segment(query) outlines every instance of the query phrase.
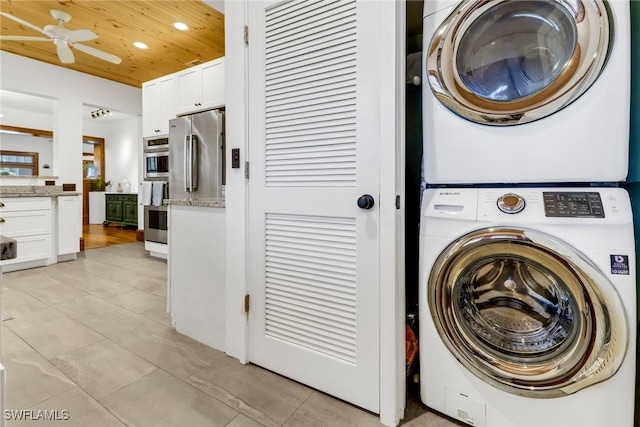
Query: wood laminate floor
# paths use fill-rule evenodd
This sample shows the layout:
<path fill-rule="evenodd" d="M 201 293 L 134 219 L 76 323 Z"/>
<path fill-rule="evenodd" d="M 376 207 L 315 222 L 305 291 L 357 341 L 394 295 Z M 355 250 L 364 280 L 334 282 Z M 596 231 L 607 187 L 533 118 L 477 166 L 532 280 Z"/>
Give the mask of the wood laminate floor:
<path fill-rule="evenodd" d="M 83 230 L 84 246 L 85 250 L 105 247 L 113 245 L 129 243 L 136 243 L 136 229 L 130 228 L 125 228 L 115 225 L 105 226 L 101 224 L 83 224 Z"/>

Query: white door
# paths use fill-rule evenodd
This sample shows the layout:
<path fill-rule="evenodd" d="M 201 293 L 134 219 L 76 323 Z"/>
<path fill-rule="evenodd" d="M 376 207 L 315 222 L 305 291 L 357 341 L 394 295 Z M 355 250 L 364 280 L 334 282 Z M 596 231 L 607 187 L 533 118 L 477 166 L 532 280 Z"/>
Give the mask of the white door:
<path fill-rule="evenodd" d="M 379 191 L 379 95 L 376 39 L 378 2 L 357 2 L 353 0 L 331 2 L 310 1 L 248 2 L 249 44 L 249 135 L 250 157 L 249 202 L 249 255 L 251 308 L 249 314 L 249 360 L 254 363 L 372 411 L 379 412 L 379 207 L 358 208 L 357 200 L 368 193 L 377 202 Z"/>

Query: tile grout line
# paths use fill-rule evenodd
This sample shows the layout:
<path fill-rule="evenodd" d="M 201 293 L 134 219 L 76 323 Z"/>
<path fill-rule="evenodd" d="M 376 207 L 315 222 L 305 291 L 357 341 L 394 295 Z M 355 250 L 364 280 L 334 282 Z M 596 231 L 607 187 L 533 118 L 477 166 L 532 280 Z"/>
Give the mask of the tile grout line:
<path fill-rule="evenodd" d="M 101 337 L 102 339 L 85 345 L 56 356 L 49 358 L 44 355 L 23 338 L 21 334 L 12 328 L 7 323 L 7 328 L 13 333 L 36 354 L 43 358 L 49 364 L 62 376 L 68 380 L 72 385 L 71 387 L 32 405 L 31 409 L 45 402 L 71 390 L 76 387 L 83 391 L 88 397 L 96 402 L 101 407 L 117 419 L 121 423 L 126 426 L 127 423 L 103 405 L 101 401 L 95 398 L 56 366 L 52 360 L 97 343 L 107 340 L 130 353 L 135 355 L 156 368 L 150 373 L 129 384 L 124 386 L 105 397 L 103 399 L 144 378 L 162 368 L 159 367 L 155 364 L 107 337 L 100 332 L 90 327 L 83 322 L 68 315 L 58 310 L 53 303 L 41 299 L 21 289 L 14 289 L 34 299 L 63 316 L 60 320 L 65 319 L 71 320 L 90 330 Z M 139 313 L 134 312 L 105 299 L 91 294 L 59 280 L 46 276 L 51 280 L 58 282 L 62 285 L 70 287 L 84 293 L 83 298 L 90 295 L 102 301 L 146 318 Z M 22 280 L 39 279 L 35 273 L 33 277 L 29 276 L 17 280 Z M 148 320 L 153 321 L 153 318 Z"/>
<path fill-rule="evenodd" d="M 307 403 L 312 396 L 318 392 L 314 389 L 311 389 L 312 391 L 307 398 L 302 401 L 298 406 L 285 421 L 281 426 L 285 426 L 292 418 L 302 407 L 306 403 Z"/>

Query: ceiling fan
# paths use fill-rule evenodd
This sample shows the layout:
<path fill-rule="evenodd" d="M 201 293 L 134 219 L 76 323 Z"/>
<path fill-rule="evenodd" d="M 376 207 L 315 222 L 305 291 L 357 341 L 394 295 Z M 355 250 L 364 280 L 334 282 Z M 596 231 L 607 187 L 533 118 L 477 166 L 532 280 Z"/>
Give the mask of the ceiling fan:
<path fill-rule="evenodd" d="M 57 53 L 59 58 L 62 63 L 67 64 L 74 63 L 75 59 L 71 47 L 100 59 L 117 64 L 121 63 L 121 58 L 95 48 L 77 43 L 97 39 L 98 35 L 88 29 L 74 30 L 70 30 L 64 27 L 64 23 L 68 22 L 71 18 L 71 15 L 63 11 L 52 9 L 50 12 L 54 19 L 58 21 L 58 25 L 47 25 L 42 29 L 32 24 L 14 16 L 4 12 L 0 12 L 1 15 L 18 23 L 46 35 L 48 37 L 22 36 L 0 36 L 0 41 L 53 41 L 57 49 Z"/>

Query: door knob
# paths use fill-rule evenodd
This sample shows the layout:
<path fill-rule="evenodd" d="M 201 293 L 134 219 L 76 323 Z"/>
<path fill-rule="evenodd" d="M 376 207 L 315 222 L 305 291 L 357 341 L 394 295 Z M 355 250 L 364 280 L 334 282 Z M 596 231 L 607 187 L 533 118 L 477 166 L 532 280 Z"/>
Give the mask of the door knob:
<path fill-rule="evenodd" d="M 374 206 L 375 202 L 374 198 L 370 195 L 367 194 L 360 196 L 357 201 L 357 204 L 359 208 L 368 210 L 372 208 Z"/>

